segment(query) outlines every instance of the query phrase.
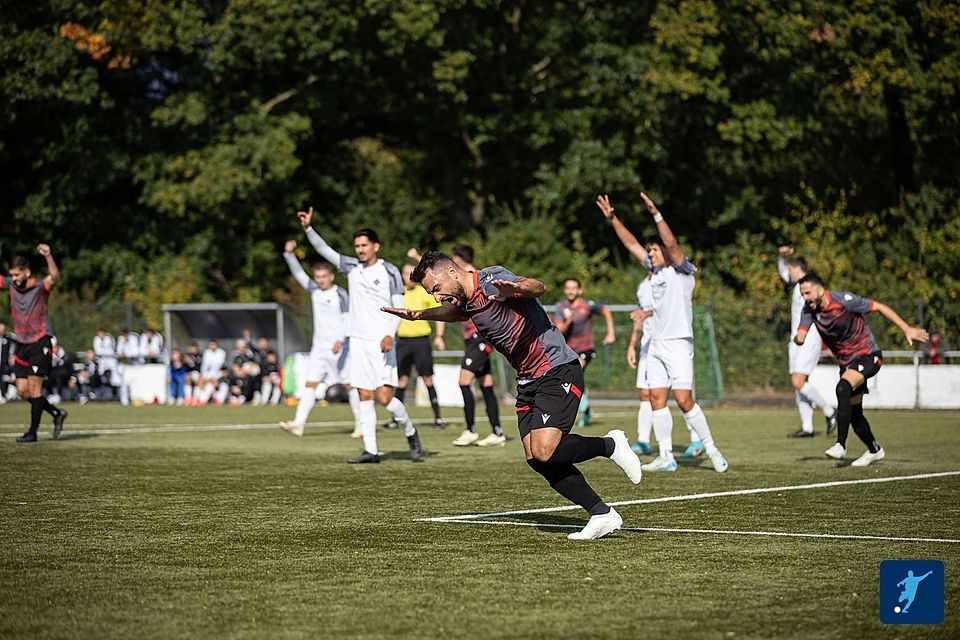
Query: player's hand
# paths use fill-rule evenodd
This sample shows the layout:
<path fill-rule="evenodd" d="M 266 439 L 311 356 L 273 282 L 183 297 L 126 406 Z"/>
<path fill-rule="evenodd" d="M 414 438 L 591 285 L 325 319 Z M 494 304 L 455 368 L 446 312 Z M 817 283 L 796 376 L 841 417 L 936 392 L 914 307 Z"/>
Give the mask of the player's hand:
<path fill-rule="evenodd" d="M 502 279 L 496 279 L 491 281 L 491 284 L 498 289 L 499 293 L 495 298 L 502 299 L 515 296 L 521 292 L 521 287 L 519 282 Z"/>
<path fill-rule="evenodd" d="M 637 356 L 634 344 L 627 348 L 626 358 L 627 362 L 631 369 L 637 369 Z"/>
<path fill-rule="evenodd" d="M 340 353 L 342 349 L 343 345 L 343 341 L 339 340 L 333 344 L 332 351 L 332 353 L 336 355 Z"/>
<path fill-rule="evenodd" d="M 927 331 L 922 328 L 916 327 L 908 327 L 905 334 L 909 344 L 912 345 L 914 340 L 921 342 L 925 342 L 929 340 L 929 335 Z"/>
<path fill-rule="evenodd" d="M 649 197 L 643 192 L 641 192 L 640 195 L 647 209 L 651 216 L 655 216 L 661 213 L 660 212 L 657 207 Z"/>
<path fill-rule="evenodd" d="M 633 322 L 637 324 L 642 324 L 645 320 L 653 315 L 653 311 L 649 309 L 636 309 L 630 313 L 630 317 Z"/>
<path fill-rule="evenodd" d="M 569 320 L 572 318 L 573 314 L 572 310 L 568 308 L 564 308 L 562 311 L 562 314 L 565 320 Z"/>
<path fill-rule="evenodd" d="M 607 333 L 603 339 L 602 342 L 603 345 L 610 345 L 615 343 L 616 339 L 615 334 L 611 333 Z"/>
<path fill-rule="evenodd" d="M 37 245 L 36 249 L 39 255 L 45 257 L 49 256 L 51 252 L 50 247 L 46 244 L 41 243 Z"/>
<path fill-rule="evenodd" d="M 806 331 L 799 331 L 793 338 L 793 342 L 799 346 L 803 345 L 805 341 L 805 337 L 807 333 Z"/>
<path fill-rule="evenodd" d="M 438 335 L 434 337 L 434 346 L 436 350 L 441 351 L 446 351 L 445 342 L 443 336 Z"/>
<path fill-rule="evenodd" d="M 313 207 L 309 207 L 308 211 L 298 211 L 297 216 L 303 228 L 306 228 L 310 226 L 312 221 L 313 213 L 314 212 Z"/>
<path fill-rule="evenodd" d="M 604 217 L 608 220 L 612 219 L 614 215 L 614 208 L 611 203 L 608 195 L 604 194 L 602 195 L 598 195 L 596 203 Z"/>
<path fill-rule="evenodd" d="M 293 253 L 297 246 L 297 242 L 294 240 L 287 240 L 284 246 L 284 251 L 287 253 Z"/>
<path fill-rule="evenodd" d="M 407 250 L 406 255 L 409 258 L 418 262 L 423 258 L 416 248 L 411 248 Z"/>
<path fill-rule="evenodd" d="M 393 348 L 394 340 L 392 336 L 387 335 L 382 339 L 380 344 L 381 352 L 386 353 L 390 351 Z"/>
<path fill-rule="evenodd" d="M 381 311 L 395 315 L 406 320 L 420 320 L 422 315 L 422 311 L 403 308 L 383 307 L 382 306 Z"/>
<path fill-rule="evenodd" d="M 778 249 L 778 254 L 783 257 L 788 257 L 794 253 L 794 249 L 789 246 L 780 246 Z"/>

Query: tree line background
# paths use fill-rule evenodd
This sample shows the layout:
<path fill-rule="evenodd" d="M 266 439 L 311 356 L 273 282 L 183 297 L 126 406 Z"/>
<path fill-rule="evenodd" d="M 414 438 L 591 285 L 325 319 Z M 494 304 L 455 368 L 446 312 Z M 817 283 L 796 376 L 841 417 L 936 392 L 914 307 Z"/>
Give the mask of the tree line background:
<path fill-rule="evenodd" d="M 363 225 L 377 229 L 384 241 L 382 256 L 399 264 L 408 247 L 448 249 L 461 241 L 476 246 L 479 265 L 499 263 L 548 282 L 555 298 L 568 274 L 586 281 L 587 296 L 613 303 L 631 302 L 642 271 L 621 247 L 593 203 L 598 193 L 609 193 L 623 220 L 641 237 L 655 231 L 637 196 L 642 189 L 655 199 L 700 271 L 695 301 L 713 305 L 722 366 L 729 387 L 783 386 L 789 315 L 787 291 L 776 275 L 776 246 L 790 243 L 834 286 L 885 300 L 910 321 L 941 329 L 956 345 L 960 327 L 960 4 L 951 1 L 775 2 L 768 0 L 652 2 L 445 0 L 258 0 L 54 1 L 0 2 L 0 259 L 49 241 L 65 275 L 51 306 L 69 326 L 102 322 L 115 332 L 122 317 L 102 310 L 130 303 L 142 321 L 159 325 L 162 302 L 277 300 L 306 312 L 306 299 L 289 277 L 280 255 L 285 239 L 304 241 L 293 212 L 312 204 L 318 212 L 315 225 L 332 245 L 349 254 L 351 231 Z M 874 324 L 882 348 L 906 348 L 902 336 L 882 323 Z"/>

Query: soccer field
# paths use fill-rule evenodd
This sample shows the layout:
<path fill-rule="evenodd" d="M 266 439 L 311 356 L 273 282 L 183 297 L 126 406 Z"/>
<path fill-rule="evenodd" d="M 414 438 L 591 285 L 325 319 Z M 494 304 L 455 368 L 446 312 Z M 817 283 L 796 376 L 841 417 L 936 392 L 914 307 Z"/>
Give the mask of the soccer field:
<path fill-rule="evenodd" d="M 640 485 L 631 485 L 617 466 L 602 458 L 580 466 L 592 484 L 624 517 L 624 530 L 588 544 L 566 541 L 566 534 L 585 523 L 587 514 L 567 506 L 524 462 L 512 412 L 504 408 L 509 443 L 502 449 L 457 448 L 450 444 L 463 426 L 455 422 L 444 431 L 422 428 L 426 461 L 410 463 L 402 432 L 380 430 L 380 448 L 388 454 L 381 465 L 346 465 L 344 459 L 360 451 L 345 407 L 316 408 L 303 439 L 294 438 L 272 425 L 292 412 L 282 408 L 73 407 L 62 438 L 53 442 L 47 415 L 37 445 L 15 445 L 13 436 L 23 431 L 29 408 L 20 403 L 0 407 L 0 638 L 345 637 L 384 638 L 791 638 L 960 637 L 960 412 L 872 412 L 868 414 L 888 458 L 865 469 L 851 468 L 822 456 L 829 439 L 787 440 L 797 420 L 794 410 L 707 410 L 719 444 L 731 464 L 728 474 L 715 474 L 708 461 L 693 461 L 671 474 L 646 474 Z M 887 626 L 879 622 L 878 565 L 884 559 L 937 559 L 946 563 L 946 617 L 942 626 Z M 613 427 L 635 434 L 635 413 L 610 408 L 580 433 L 601 435 Z M 848 442 L 851 459 L 864 449 L 852 432 Z M 674 422 L 679 447 L 686 444 L 679 415 Z"/>

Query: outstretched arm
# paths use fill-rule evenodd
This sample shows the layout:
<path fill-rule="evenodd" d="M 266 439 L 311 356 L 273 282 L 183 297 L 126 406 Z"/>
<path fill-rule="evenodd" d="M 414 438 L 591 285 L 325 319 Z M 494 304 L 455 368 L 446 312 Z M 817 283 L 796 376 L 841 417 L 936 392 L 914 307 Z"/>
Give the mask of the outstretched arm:
<path fill-rule="evenodd" d="M 886 305 L 878 301 L 874 301 L 874 309 L 896 325 L 905 335 L 909 344 L 912 345 L 914 340 L 921 342 L 925 342 L 930 339 L 928 332 L 922 328 L 910 326 L 894 311 Z"/>
<path fill-rule="evenodd" d="M 46 289 L 49 290 L 60 280 L 60 272 L 56 263 L 51 253 L 50 247 L 45 244 L 39 244 L 37 247 L 37 252 L 46 259 L 48 274 L 44 279 L 44 284 Z"/>
<path fill-rule="evenodd" d="M 623 224 L 616 215 L 608 195 L 598 195 L 596 203 L 605 219 L 611 222 L 615 232 L 625 248 L 643 264 L 646 264 L 647 252 L 644 246 Z"/>
<path fill-rule="evenodd" d="M 310 281 L 309 277 L 302 267 L 302 266 L 294 251 L 297 245 L 296 241 L 290 240 L 286 242 L 283 255 L 286 262 L 291 273 L 298 283 L 306 290 L 310 290 Z"/>
<path fill-rule="evenodd" d="M 330 247 L 317 232 L 313 229 L 311 225 L 313 214 L 313 206 L 306 211 L 297 211 L 297 216 L 300 221 L 303 228 L 310 243 L 322 257 L 333 264 L 338 270 L 342 269 L 342 262 L 343 256 Z"/>
<path fill-rule="evenodd" d="M 667 257 L 673 265 L 679 265 L 683 262 L 684 254 L 669 226 L 664 219 L 661 213 L 654 203 L 645 193 L 641 192 L 641 198 L 657 226 L 658 232 L 667 252 Z"/>
<path fill-rule="evenodd" d="M 778 248 L 778 263 L 777 261 L 778 272 L 782 280 L 787 284 L 792 284 L 790 278 L 787 268 L 787 258 L 793 254 L 793 248 L 788 246 L 782 246 Z"/>
<path fill-rule="evenodd" d="M 517 280 L 495 279 L 489 283 L 498 289 L 499 293 L 495 298 L 504 299 L 512 297 L 539 298 L 546 290 L 546 286 L 541 281 L 531 278 L 525 277 L 521 277 Z"/>
<path fill-rule="evenodd" d="M 398 307 L 382 307 L 381 311 L 397 316 L 402 319 L 411 320 L 420 320 L 450 322 L 461 322 L 467 318 L 461 316 L 454 305 L 447 304 L 447 305 L 420 310 L 415 310 Z"/>

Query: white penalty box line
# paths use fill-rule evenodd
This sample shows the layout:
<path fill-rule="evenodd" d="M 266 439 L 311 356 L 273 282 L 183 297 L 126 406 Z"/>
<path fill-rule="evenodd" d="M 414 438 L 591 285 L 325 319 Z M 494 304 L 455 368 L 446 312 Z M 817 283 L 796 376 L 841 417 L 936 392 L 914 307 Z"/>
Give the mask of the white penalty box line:
<path fill-rule="evenodd" d="M 611 506 L 624 506 L 696 500 L 712 498 L 817 489 L 866 484 L 874 484 L 945 477 L 960 476 L 960 471 L 945 471 L 932 473 L 816 483 L 800 485 L 791 485 L 669 496 L 607 503 Z M 749 531 L 714 529 L 669 528 L 659 527 L 623 527 L 621 530 L 643 532 L 782 537 L 917 542 L 946 543 L 960 543 L 960 539 L 819 533 L 771 531 Z M 420 518 L 418 522 L 449 524 L 473 524 L 570 529 L 580 529 L 581 525 L 511 521 L 490 519 L 545 513 L 554 513 L 582 509 L 577 504 L 558 507 Z"/>

